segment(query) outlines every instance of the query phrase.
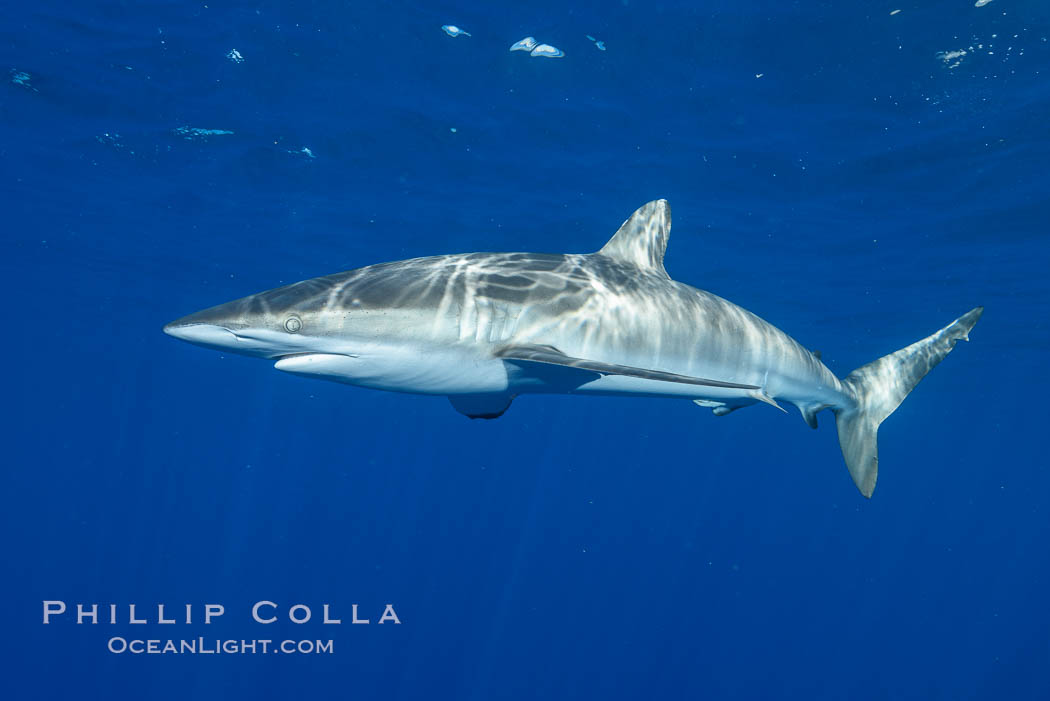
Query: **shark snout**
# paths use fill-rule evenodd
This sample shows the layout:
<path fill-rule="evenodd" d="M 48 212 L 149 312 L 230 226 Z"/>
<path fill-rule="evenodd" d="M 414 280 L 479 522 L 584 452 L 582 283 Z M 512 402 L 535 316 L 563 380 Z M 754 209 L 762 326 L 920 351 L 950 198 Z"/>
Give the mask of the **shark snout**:
<path fill-rule="evenodd" d="M 233 329 L 217 324 L 201 322 L 185 322 L 178 320 L 164 326 L 163 330 L 166 334 L 195 345 L 211 349 L 231 352 L 243 355 L 262 357 L 271 357 L 281 355 L 287 351 L 267 338 L 261 338 L 251 329 Z"/>
<path fill-rule="evenodd" d="M 217 346 L 224 347 L 237 343 L 238 337 L 231 329 L 218 325 L 206 323 L 184 322 L 180 319 L 166 324 L 163 328 L 164 333 L 187 342 L 213 347 Z"/>
<path fill-rule="evenodd" d="M 163 327 L 164 333 L 184 341 L 212 347 L 229 347 L 238 340 L 238 333 L 246 329 L 248 320 L 244 316 L 240 300 L 198 311 L 174 320 Z"/>
<path fill-rule="evenodd" d="M 228 304 L 205 309 L 174 320 L 163 327 L 164 333 L 184 341 L 213 348 L 230 348 L 237 345 L 239 339 L 237 331 L 248 325 L 240 321 Z"/>
<path fill-rule="evenodd" d="M 267 328 L 267 320 L 263 319 L 254 324 L 243 315 L 229 314 L 226 307 L 220 306 L 194 313 L 166 324 L 162 330 L 168 335 L 198 346 L 250 356 L 272 358 L 302 351 L 301 344 L 306 340 L 302 335 L 290 333 L 283 329 Z"/>

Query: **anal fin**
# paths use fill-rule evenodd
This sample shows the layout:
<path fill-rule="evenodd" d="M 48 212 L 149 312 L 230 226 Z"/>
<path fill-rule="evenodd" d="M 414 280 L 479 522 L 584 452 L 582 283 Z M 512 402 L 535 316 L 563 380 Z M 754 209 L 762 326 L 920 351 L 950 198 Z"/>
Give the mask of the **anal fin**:
<path fill-rule="evenodd" d="M 804 420 L 811 429 L 818 429 L 817 413 L 829 407 L 824 404 L 815 404 L 813 405 L 797 405 L 800 411 Z"/>

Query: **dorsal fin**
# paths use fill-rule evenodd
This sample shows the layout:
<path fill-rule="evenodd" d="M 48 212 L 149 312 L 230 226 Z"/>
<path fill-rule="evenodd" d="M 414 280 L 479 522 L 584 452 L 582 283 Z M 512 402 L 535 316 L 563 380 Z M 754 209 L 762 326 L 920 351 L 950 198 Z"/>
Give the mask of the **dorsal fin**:
<path fill-rule="evenodd" d="M 620 228 L 598 253 L 668 277 L 663 262 L 671 225 L 671 212 L 667 200 L 660 199 L 649 202 L 637 210 Z"/>

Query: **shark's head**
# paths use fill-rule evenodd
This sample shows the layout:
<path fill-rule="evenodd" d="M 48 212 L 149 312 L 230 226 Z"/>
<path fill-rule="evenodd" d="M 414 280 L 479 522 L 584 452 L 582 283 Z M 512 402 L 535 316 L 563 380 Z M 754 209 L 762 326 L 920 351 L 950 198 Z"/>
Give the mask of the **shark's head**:
<path fill-rule="evenodd" d="M 301 282 L 236 300 L 180 318 L 163 327 L 167 334 L 199 346 L 274 360 L 276 369 L 298 375 L 387 390 L 435 394 L 461 394 L 506 389 L 507 375 L 503 362 L 457 346 L 460 322 L 446 323 L 448 317 L 438 311 L 449 285 L 436 274 L 451 268 L 444 259 L 419 259 L 370 267 Z M 484 365 L 484 371 L 463 372 L 463 366 Z"/>
<path fill-rule="evenodd" d="M 305 290 L 303 282 L 254 295 L 202 310 L 168 323 L 163 329 L 165 333 L 191 343 L 213 349 L 272 359 L 316 350 L 320 342 L 330 334 L 331 314 L 309 303 L 317 290 Z"/>

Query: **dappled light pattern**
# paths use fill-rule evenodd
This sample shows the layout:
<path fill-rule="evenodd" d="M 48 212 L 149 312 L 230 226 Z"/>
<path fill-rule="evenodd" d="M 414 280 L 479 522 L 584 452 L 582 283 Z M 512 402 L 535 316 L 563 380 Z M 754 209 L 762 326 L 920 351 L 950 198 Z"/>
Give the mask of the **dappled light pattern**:
<path fill-rule="evenodd" d="M 842 392 L 837 379 L 809 351 L 782 332 L 751 313 L 719 297 L 668 279 L 661 269 L 644 268 L 601 254 L 472 253 L 390 262 L 297 283 L 215 307 L 183 319 L 182 323 L 209 323 L 279 329 L 291 313 L 303 319 L 303 333 L 323 335 L 366 334 L 381 324 L 384 335 L 415 343 L 461 344 L 494 348 L 511 343 L 554 346 L 569 356 L 759 387 L 764 395 L 790 397 L 791 379 L 782 371 L 787 367 L 804 369 L 809 388 L 815 376 L 818 385 L 833 393 Z M 750 404 L 756 398 L 742 395 L 735 402 Z"/>

